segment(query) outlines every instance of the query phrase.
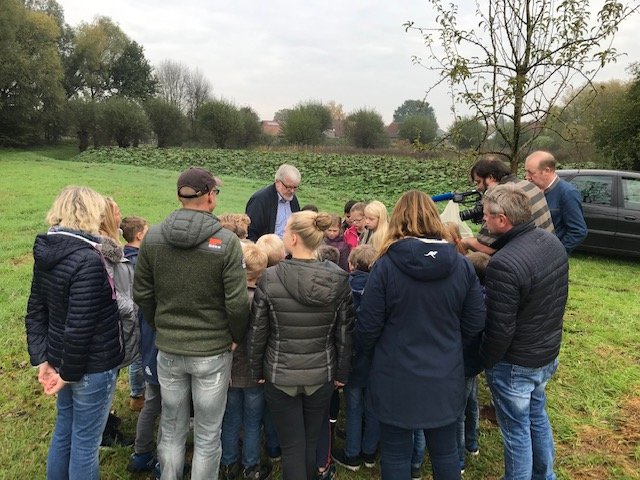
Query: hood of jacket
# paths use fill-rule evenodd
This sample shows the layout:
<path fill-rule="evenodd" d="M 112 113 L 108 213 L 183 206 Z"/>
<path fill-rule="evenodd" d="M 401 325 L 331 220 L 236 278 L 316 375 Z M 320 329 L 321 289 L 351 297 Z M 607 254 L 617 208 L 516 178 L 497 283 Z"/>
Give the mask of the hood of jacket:
<path fill-rule="evenodd" d="M 37 236 L 34 245 L 33 253 L 36 265 L 43 270 L 47 271 L 52 269 L 62 260 L 78 250 L 90 248 L 95 249 L 99 247 L 99 239 L 83 232 L 72 231 L 56 228 L 52 228 L 49 232 Z"/>
<path fill-rule="evenodd" d="M 442 240 L 410 237 L 396 241 L 389 248 L 386 254 L 398 269 L 415 280 L 422 281 L 430 281 L 442 279 L 449 276 L 454 265 L 457 254 L 454 245 Z"/>
<path fill-rule="evenodd" d="M 162 235 L 169 244 L 176 248 L 189 249 L 196 247 L 209 238 L 215 233 L 222 229 L 218 219 L 212 213 L 204 211 L 188 209 L 183 208 L 175 211 L 167 217 L 161 226 Z"/>
<path fill-rule="evenodd" d="M 119 263 L 123 260 L 124 256 L 123 251 L 123 247 L 111 238 L 107 237 L 100 237 L 101 246 L 101 250 L 105 258 L 109 260 L 114 263 Z"/>
<path fill-rule="evenodd" d="M 337 280 L 341 278 L 346 281 L 348 274 L 334 263 L 329 261 L 308 261 L 291 259 L 281 261 L 276 267 L 276 272 L 280 281 L 291 296 L 301 304 L 316 307 L 328 304 L 335 301 L 340 295 L 344 295 L 344 283 Z"/>

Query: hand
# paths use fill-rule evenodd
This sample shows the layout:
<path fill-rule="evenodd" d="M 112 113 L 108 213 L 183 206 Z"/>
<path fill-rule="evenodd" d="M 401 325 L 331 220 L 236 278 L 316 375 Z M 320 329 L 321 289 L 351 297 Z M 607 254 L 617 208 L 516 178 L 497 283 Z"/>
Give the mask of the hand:
<path fill-rule="evenodd" d="M 337 389 L 341 388 L 345 386 L 345 383 L 343 383 L 339 381 L 335 380 L 334 383 L 334 388 Z"/>
<path fill-rule="evenodd" d="M 261 379 L 256 382 L 259 384 L 263 384 L 265 383 L 265 379 Z"/>
<path fill-rule="evenodd" d="M 62 379 L 57 373 L 56 377 L 53 382 L 49 386 L 45 386 L 44 390 L 45 394 L 49 395 L 53 395 L 57 393 L 64 388 L 67 383 L 67 382 Z"/>
<path fill-rule="evenodd" d="M 230 349 L 231 352 L 233 352 L 237 349 L 238 345 L 236 342 L 232 342 Z"/>
<path fill-rule="evenodd" d="M 59 377 L 58 373 L 48 362 L 44 362 L 38 366 L 38 380 L 45 390 L 52 387 L 56 382 L 56 377 Z"/>

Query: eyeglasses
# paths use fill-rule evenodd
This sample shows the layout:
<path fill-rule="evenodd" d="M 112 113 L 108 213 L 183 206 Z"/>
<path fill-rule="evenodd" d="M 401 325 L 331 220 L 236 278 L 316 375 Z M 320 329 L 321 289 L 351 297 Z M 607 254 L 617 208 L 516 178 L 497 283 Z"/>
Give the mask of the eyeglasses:
<path fill-rule="evenodd" d="M 278 180 L 283 187 L 287 190 L 292 191 L 296 191 L 299 187 L 299 185 L 295 185 L 295 186 L 285 184 L 283 181 L 279 180 Z"/>

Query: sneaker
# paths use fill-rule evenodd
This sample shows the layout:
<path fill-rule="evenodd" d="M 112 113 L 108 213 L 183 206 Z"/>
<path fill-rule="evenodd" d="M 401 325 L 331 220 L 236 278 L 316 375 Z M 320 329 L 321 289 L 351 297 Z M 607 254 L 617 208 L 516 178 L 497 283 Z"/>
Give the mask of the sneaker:
<path fill-rule="evenodd" d="M 242 475 L 242 479 L 261 480 L 267 480 L 271 478 L 272 466 L 264 464 L 266 465 L 256 465 L 244 469 Z"/>
<path fill-rule="evenodd" d="M 376 465 L 376 452 L 369 454 L 362 452 L 361 456 L 363 460 L 364 464 L 365 467 L 370 468 L 374 468 Z"/>
<path fill-rule="evenodd" d="M 479 454 L 480 453 L 478 448 L 474 448 L 476 449 L 465 449 L 467 454 L 471 456 L 478 456 Z"/>
<path fill-rule="evenodd" d="M 411 470 L 411 479 L 414 480 L 421 480 L 421 469 L 412 467 Z"/>
<path fill-rule="evenodd" d="M 355 472 L 359 470 L 362 464 L 362 460 L 359 456 L 353 457 L 348 457 L 343 449 L 333 450 L 331 453 L 331 457 L 334 462 L 351 471 Z"/>
<path fill-rule="evenodd" d="M 135 439 L 134 437 L 129 437 L 124 434 L 116 429 L 108 432 L 104 432 L 102 436 L 101 447 L 107 447 L 105 448 L 120 446 L 129 447 L 133 446 Z"/>
<path fill-rule="evenodd" d="M 220 470 L 223 479 L 228 480 L 235 480 L 240 478 L 240 467 L 237 462 L 229 465 L 222 465 L 221 463 Z M 251 476 L 246 478 L 252 478 Z"/>
<path fill-rule="evenodd" d="M 336 470 L 335 465 L 331 464 L 322 472 L 317 472 L 316 479 L 319 480 L 331 480 L 335 478 L 335 474 Z"/>
<path fill-rule="evenodd" d="M 157 462 L 156 458 L 153 456 L 152 452 L 147 452 L 145 453 L 137 454 L 135 453 L 131 455 L 129 463 L 127 467 L 128 471 L 133 473 L 153 470 Z"/>
<path fill-rule="evenodd" d="M 133 411 L 140 412 L 142 409 L 144 405 L 145 399 L 144 394 L 140 396 L 134 397 L 130 397 L 129 407 L 131 411 Z"/>

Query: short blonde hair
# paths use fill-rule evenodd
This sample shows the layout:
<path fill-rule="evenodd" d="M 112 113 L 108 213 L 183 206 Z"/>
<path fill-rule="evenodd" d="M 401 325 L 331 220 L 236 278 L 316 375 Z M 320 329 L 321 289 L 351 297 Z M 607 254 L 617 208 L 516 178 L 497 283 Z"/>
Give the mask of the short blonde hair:
<path fill-rule="evenodd" d="M 102 195 L 87 187 L 67 186 L 60 192 L 46 216 L 46 222 L 51 226 L 58 226 L 97 235 L 106 209 L 106 200 Z"/>
<path fill-rule="evenodd" d="M 218 219 L 222 227 L 230 230 L 234 233 L 241 239 L 247 238 L 248 231 L 248 227 L 251 222 L 251 220 L 249 216 L 243 213 L 227 213 L 218 216 Z"/>
<path fill-rule="evenodd" d="M 292 214 L 289 218 L 287 225 L 291 232 L 298 235 L 303 245 L 310 250 L 316 250 L 322 242 L 324 238 L 324 231 L 328 229 L 331 225 L 331 217 L 328 213 L 322 212 L 304 211 L 300 211 Z"/>
<path fill-rule="evenodd" d="M 268 263 L 268 256 L 261 248 L 254 244 L 243 244 L 242 246 L 244 261 L 245 261 L 246 269 L 247 279 L 257 279 L 267 267 Z"/>
<path fill-rule="evenodd" d="M 255 244 L 263 250 L 268 255 L 268 266 L 272 266 L 278 264 L 286 255 L 285 247 L 282 239 L 275 234 L 265 234 L 257 239 Z"/>

